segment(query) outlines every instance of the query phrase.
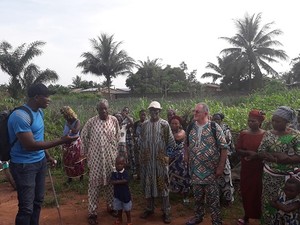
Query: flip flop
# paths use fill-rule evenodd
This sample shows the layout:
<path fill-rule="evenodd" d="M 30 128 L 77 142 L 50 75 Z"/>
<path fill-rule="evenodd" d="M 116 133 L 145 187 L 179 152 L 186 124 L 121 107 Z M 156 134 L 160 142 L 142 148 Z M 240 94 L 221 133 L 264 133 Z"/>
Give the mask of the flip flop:
<path fill-rule="evenodd" d="M 249 223 L 244 220 L 245 219 L 240 218 L 240 220 L 239 218 L 237 222 L 239 222 L 236 224 L 241 225 L 246 225 Z"/>

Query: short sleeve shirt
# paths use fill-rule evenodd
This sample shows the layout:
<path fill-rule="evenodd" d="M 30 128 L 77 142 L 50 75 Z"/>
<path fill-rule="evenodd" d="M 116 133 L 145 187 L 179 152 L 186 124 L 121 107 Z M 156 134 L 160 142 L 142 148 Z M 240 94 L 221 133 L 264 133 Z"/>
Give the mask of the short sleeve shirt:
<path fill-rule="evenodd" d="M 27 112 L 21 109 L 15 110 L 10 116 L 8 122 L 8 130 L 10 143 L 13 143 L 16 138 L 17 138 L 16 133 L 22 133 L 31 132 L 35 141 L 44 141 L 44 126 L 43 113 L 40 109 L 36 112 L 31 110 L 27 105 L 23 105 L 30 109 L 33 117 L 32 125 L 30 125 L 31 121 L 30 116 Z M 32 151 L 26 150 L 21 144 L 18 139 L 13 146 L 10 153 L 11 157 L 11 161 L 15 163 L 32 163 L 37 162 L 41 160 L 46 156 L 44 150 Z"/>

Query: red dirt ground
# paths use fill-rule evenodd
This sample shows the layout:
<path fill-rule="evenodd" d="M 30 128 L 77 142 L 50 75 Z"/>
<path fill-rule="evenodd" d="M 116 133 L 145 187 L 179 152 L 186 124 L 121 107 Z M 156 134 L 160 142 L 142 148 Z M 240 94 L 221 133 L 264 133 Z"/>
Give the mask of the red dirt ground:
<path fill-rule="evenodd" d="M 67 197 L 59 199 L 63 202 L 60 205 L 60 211 L 63 225 L 87 225 L 87 196 L 71 193 L 64 193 Z M 0 191 L 0 225 L 13 225 L 18 206 L 17 195 L 8 182 L 3 182 L 3 172 L 0 172 Z M 157 207 L 155 214 L 151 215 L 147 220 L 141 219 L 139 217 L 143 210 L 144 206 L 144 202 L 136 203 L 133 198 L 132 223 L 135 225 L 158 225 L 163 224 L 160 210 Z M 193 215 L 193 211 L 190 207 L 186 207 L 179 203 L 176 205 L 172 205 L 172 225 L 184 225 L 188 218 Z M 40 225 L 60 225 L 59 221 L 58 212 L 56 207 L 51 208 L 47 207 L 42 209 L 40 221 Z M 101 203 L 99 211 L 98 218 L 99 225 L 112 225 L 114 220 L 115 219 L 105 212 L 105 204 Z M 236 223 L 238 216 L 231 212 L 235 209 L 226 214 L 223 225 L 236 225 Z M 50 184 L 48 180 L 46 184 L 48 196 L 53 196 Z M 207 225 L 211 224 L 209 215 L 207 215 L 201 225 Z M 258 225 L 258 221 L 251 221 L 250 225 Z M 126 220 L 125 215 L 123 218 Z"/>

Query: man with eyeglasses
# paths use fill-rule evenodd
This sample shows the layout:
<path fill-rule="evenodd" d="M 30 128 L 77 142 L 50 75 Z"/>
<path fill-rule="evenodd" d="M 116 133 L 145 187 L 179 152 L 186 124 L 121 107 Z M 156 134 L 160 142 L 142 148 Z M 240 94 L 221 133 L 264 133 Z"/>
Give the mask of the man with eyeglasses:
<path fill-rule="evenodd" d="M 161 105 L 156 100 L 150 103 L 148 110 L 151 118 L 143 123 L 141 129 L 141 140 L 140 163 L 141 179 L 142 189 L 147 202 L 146 210 L 144 212 L 141 216 L 141 218 L 145 219 L 154 213 L 154 198 L 161 197 L 162 201 L 163 219 L 164 223 L 171 223 L 171 218 L 170 213 L 171 207 L 169 201 L 169 178 L 168 171 L 169 163 L 167 155 L 167 148 L 175 146 L 175 141 L 170 127 L 168 122 L 160 118 Z"/>
<path fill-rule="evenodd" d="M 193 187 L 193 191 L 195 200 L 195 216 L 189 220 L 185 225 L 193 225 L 201 223 L 205 214 L 204 208 L 205 196 L 210 209 L 211 217 L 213 225 L 222 225 L 219 192 L 217 180 L 223 173 L 227 154 L 227 148 L 228 148 L 223 131 L 219 125 L 209 120 L 209 107 L 204 103 L 197 103 L 193 112 L 195 121 L 191 126 L 187 142 L 188 144 L 185 156 L 189 162 L 191 175 L 191 183 Z"/>

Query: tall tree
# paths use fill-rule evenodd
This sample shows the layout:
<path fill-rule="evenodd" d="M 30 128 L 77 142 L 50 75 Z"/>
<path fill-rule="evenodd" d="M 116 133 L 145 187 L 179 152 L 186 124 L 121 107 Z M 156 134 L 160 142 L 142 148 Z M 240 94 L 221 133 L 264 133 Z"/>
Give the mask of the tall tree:
<path fill-rule="evenodd" d="M 217 57 L 218 64 L 213 64 L 215 63 L 208 62 L 206 68 L 212 70 L 209 72 L 207 72 L 202 75 L 201 78 L 209 78 L 211 77 L 214 84 L 218 79 L 220 79 L 222 88 L 224 90 L 236 90 L 240 88 L 244 88 L 241 84 L 241 83 L 245 78 L 246 71 L 243 63 L 241 65 L 241 61 L 234 61 L 232 57 L 230 55 L 228 56 Z"/>
<path fill-rule="evenodd" d="M 0 65 L 2 70 L 10 76 L 10 81 L 8 86 L 8 90 L 10 94 L 13 98 L 17 98 L 22 92 L 22 91 L 26 90 L 28 86 L 36 82 L 40 82 L 44 83 L 58 80 L 58 76 L 55 71 L 47 69 L 45 70 L 40 70 L 38 66 L 30 62 L 33 58 L 42 54 L 42 50 L 39 48 L 46 44 L 41 41 L 36 41 L 30 44 L 26 47 L 25 43 L 19 46 L 14 50 L 13 49 L 11 44 L 5 41 L 0 43 Z"/>
<path fill-rule="evenodd" d="M 163 93 L 165 97 L 170 92 L 194 91 L 193 85 L 197 83 L 196 80 L 196 71 L 194 71 L 189 74 L 188 75 L 186 63 L 182 62 L 179 67 L 172 67 L 168 65 L 163 68 L 160 63 L 160 59 L 149 60 L 149 58 L 145 61 L 138 61 L 138 72 L 130 74 L 126 82 L 126 86 L 134 93 L 144 94 L 149 93 Z"/>
<path fill-rule="evenodd" d="M 148 58 L 146 59 L 148 60 L 144 61 L 139 60 L 137 66 L 138 70 L 135 74 L 131 73 L 126 81 L 126 86 L 129 87 L 132 92 L 139 93 L 147 93 L 151 92 L 158 93 L 159 91 L 158 78 L 161 77 L 162 69 L 163 71 L 162 66 L 160 60 L 162 60 L 158 58 L 151 60 Z"/>
<path fill-rule="evenodd" d="M 249 90 L 253 89 L 252 88 L 251 79 L 252 81 L 252 75 L 254 75 L 255 84 L 254 88 L 259 88 L 262 84 L 262 70 L 264 70 L 267 74 L 276 75 L 277 77 L 278 73 L 271 66 L 269 63 L 276 63 L 279 61 L 276 59 L 286 60 L 288 57 L 285 52 L 285 51 L 277 49 L 271 48 L 274 46 L 283 46 L 280 42 L 273 38 L 283 33 L 280 29 L 271 30 L 271 26 L 274 24 L 273 22 L 265 24 L 260 29 L 261 19 L 261 12 L 260 14 L 249 16 L 247 13 L 244 18 L 236 20 L 235 23 L 237 30 L 236 35 L 230 38 L 228 37 L 220 37 L 229 42 L 233 47 L 222 50 L 221 53 L 231 56 L 237 61 L 243 62 L 248 71 L 249 86 Z"/>
<path fill-rule="evenodd" d="M 219 57 L 217 57 L 218 63 L 218 65 L 214 64 L 215 63 L 208 62 L 206 68 L 211 70 L 214 72 L 207 72 L 202 75 L 201 78 L 212 78 L 212 82 L 214 83 L 219 79 L 220 79 L 225 76 L 226 72 L 225 71 L 225 66 L 226 66 L 224 62 L 224 56 L 223 58 Z"/>
<path fill-rule="evenodd" d="M 80 76 L 76 75 L 76 77 L 72 78 L 72 87 L 75 88 L 80 88 L 81 86 L 81 84 L 82 80 Z"/>
<path fill-rule="evenodd" d="M 118 50 L 122 42 L 114 42 L 114 37 L 112 34 L 111 36 L 103 33 L 100 37 L 98 35 L 97 39 L 90 39 L 93 48 L 93 52 L 84 52 L 81 56 L 85 59 L 76 66 L 82 67 L 84 74 L 90 73 L 99 76 L 105 76 L 109 95 L 110 97 L 110 85 L 113 79 L 119 75 L 123 75 L 130 72 L 130 71 L 135 65 L 134 60 L 130 57 L 128 55 L 124 50 Z"/>
<path fill-rule="evenodd" d="M 290 72 L 292 75 L 293 82 L 300 82 L 300 54 L 298 57 L 293 59 L 292 62 L 292 68 Z"/>

